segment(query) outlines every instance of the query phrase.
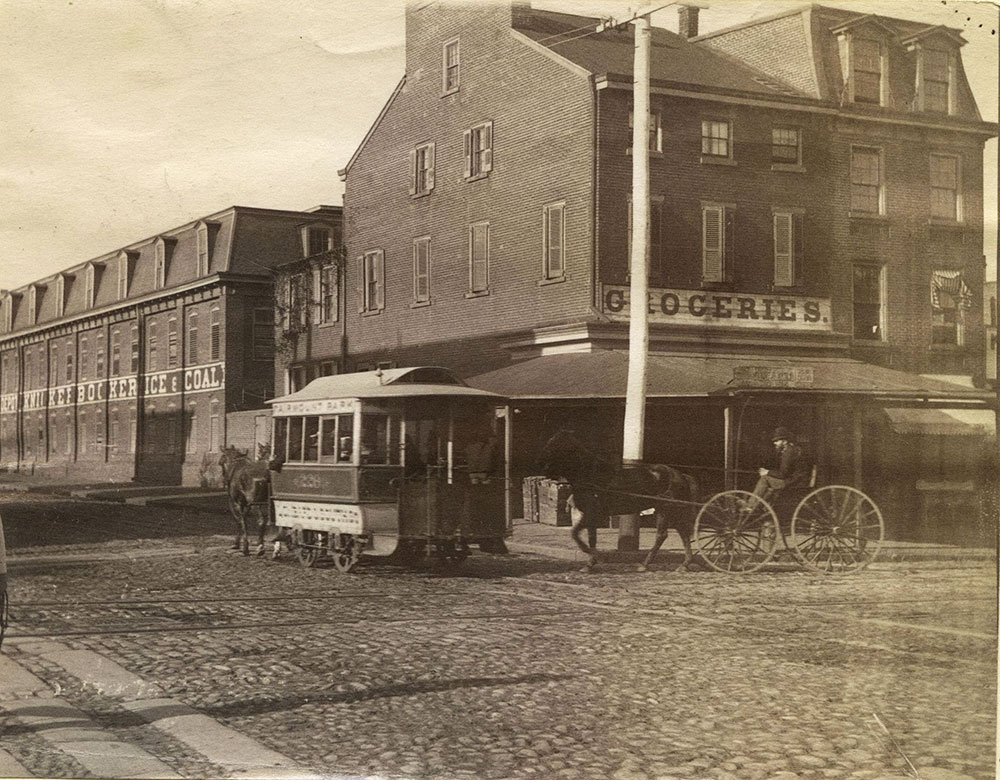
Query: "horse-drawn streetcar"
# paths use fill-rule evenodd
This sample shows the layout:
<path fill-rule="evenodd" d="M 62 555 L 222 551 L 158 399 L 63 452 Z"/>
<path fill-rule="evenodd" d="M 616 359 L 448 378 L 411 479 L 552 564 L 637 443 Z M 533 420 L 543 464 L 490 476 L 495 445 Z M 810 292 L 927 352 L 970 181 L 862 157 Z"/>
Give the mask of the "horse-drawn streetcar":
<path fill-rule="evenodd" d="M 474 545 L 487 552 L 503 552 L 506 531 L 502 429 L 505 398 L 469 387 L 444 368 L 420 367 L 365 372 L 318 378 L 295 393 L 271 401 L 273 422 L 269 512 L 280 536 L 306 567 L 330 557 L 339 570 L 350 571 L 361 555 L 413 557 L 427 553 L 448 564 L 462 561 Z"/>

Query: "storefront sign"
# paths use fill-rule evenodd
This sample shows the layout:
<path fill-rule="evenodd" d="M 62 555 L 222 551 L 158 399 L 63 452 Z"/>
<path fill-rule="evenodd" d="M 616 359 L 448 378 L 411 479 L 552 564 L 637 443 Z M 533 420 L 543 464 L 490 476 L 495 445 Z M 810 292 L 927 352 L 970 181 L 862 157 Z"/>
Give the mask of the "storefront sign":
<path fill-rule="evenodd" d="M 733 367 L 734 381 L 737 385 L 770 388 L 811 388 L 814 384 L 814 368 L 806 366 L 766 366 L 747 365 Z"/>
<path fill-rule="evenodd" d="M 829 299 L 796 296 L 751 294 L 686 290 L 649 289 L 647 309 L 650 323 L 737 328 L 762 328 L 782 330 L 832 331 Z M 629 287 L 603 285 L 602 311 L 615 320 L 629 320 Z"/>
<path fill-rule="evenodd" d="M 18 403 L 19 393 L 9 393 L 0 396 L 0 413 L 7 413 L 16 412 L 18 408 Z"/>
<path fill-rule="evenodd" d="M 34 390 L 24 392 L 23 410 L 28 411 L 45 408 L 46 390 Z"/>

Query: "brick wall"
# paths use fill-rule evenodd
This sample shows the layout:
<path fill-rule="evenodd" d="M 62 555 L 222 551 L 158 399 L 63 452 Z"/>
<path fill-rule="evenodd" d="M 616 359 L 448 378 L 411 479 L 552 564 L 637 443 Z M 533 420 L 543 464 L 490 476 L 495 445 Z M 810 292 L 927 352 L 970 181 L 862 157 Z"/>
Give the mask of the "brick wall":
<path fill-rule="evenodd" d="M 407 82 L 347 173 L 345 201 L 348 261 L 346 310 L 349 353 L 366 355 L 455 338 L 459 334 L 492 334 L 586 316 L 592 292 L 592 93 L 588 79 L 514 37 L 510 29 L 510 9 L 500 4 L 469 7 L 433 4 L 407 12 Z M 566 202 L 566 280 L 542 285 L 542 206 L 558 200 Z M 358 267 L 362 252 L 384 249 L 386 281 L 385 309 L 366 317 L 358 313 Z M 463 131 L 488 120 L 493 120 L 493 169 L 486 178 L 463 181 Z M 469 298 L 469 223 L 490 222 L 489 295 Z M 436 143 L 435 187 L 428 196 L 409 196 L 408 155 L 417 143 Z M 431 236 L 431 305 L 412 308 L 413 238 Z M 457 93 L 441 97 L 442 44 L 456 37 L 460 38 L 461 86 Z"/>

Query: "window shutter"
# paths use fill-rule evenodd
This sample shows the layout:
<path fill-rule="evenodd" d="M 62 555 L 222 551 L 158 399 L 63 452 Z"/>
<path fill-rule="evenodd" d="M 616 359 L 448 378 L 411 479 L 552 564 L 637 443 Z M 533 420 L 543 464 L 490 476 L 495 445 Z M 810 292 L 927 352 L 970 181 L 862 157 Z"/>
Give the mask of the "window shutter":
<path fill-rule="evenodd" d="M 365 313 L 365 282 L 367 258 L 364 254 L 358 260 L 357 286 L 358 298 L 358 313 Z"/>
<path fill-rule="evenodd" d="M 323 289 L 322 285 L 321 272 L 320 268 L 314 268 L 312 272 L 312 304 L 313 312 L 312 323 L 324 323 L 322 307 Z"/>
<path fill-rule="evenodd" d="M 484 163 L 483 162 L 484 172 L 488 172 L 492 170 L 492 165 L 493 125 L 492 120 L 485 124 L 483 131 Z"/>
<path fill-rule="evenodd" d="M 735 268 L 734 257 L 734 253 L 735 231 L 733 230 L 734 218 L 734 210 L 727 208 L 720 208 L 723 224 L 723 265 L 721 271 L 721 279 L 724 281 L 733 281 Z"/>
<path fill-rule="evenodd" d="M 703 212 L 703 281 L 722 281 L 723 261 L 723 209 L 719 207 L 704 207 Z"/>
<path fill-rule="evenodd" d="M 379 250 L 376 255 L 375 275 L 376 287 L 376 300 L 374 303 L 377 310 L 384 309 L 384 288 L 385 284 L 384 271 L 384 250 Z"/>
<path fill-rule="evenodd" d="M 417 153 L 415 149 L 409 151 L 409 193 L 411 196 L 416 194 L 416 169 Z"/>
<path fill-rule="evenodd" d="M 467 179 L 471 176 L 471 169 L 472 143 L 471 141 L 472 131 L 467 129 L 464 133 L 464 162 L 463 177 Z"/>
<path fill-rule="evenodd" d="M 793 255 L 794 250 L 793 241 L 793 219 L 791 214 L 773 214 L 774 265 L 774 286 L 788 287 L 794 283 Z"/>
<path fill-rule="evenodd" d="M 792 274 L 792 284 L 801 284 L 803 279 L 804 237 L 803 229 L 804 221 L 804 216 L 799 214 L 795 214 L 792 219 L 793 249 Z"/>
<path fill-rule="evenodd" d="M 427 174 L 426 172 L 427 190 L 429 191 L 433 190 L 435 185 L 435 164 L 436 160 L 435 143 L 430 143 L 426 152 L 427 156 Z"/>

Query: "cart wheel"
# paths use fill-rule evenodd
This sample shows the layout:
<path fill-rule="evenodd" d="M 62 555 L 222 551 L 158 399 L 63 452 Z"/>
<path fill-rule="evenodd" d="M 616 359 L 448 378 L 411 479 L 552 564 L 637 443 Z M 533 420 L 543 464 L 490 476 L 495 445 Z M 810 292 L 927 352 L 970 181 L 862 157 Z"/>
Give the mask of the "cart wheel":
<path fill-rule="evenodd" d="M 360 557 L 361 546 L 353 536 L 345 535 L 345 543 L 343 547 L 333 549 L 331 552 L 336 568 L 342 573 L 346 573 L 350 571 L 358 561 Z"/>
<path fill-rule="evenodd" d="M 771 559 L 780 532 L 777 518 L 773 509 L 767 501 L 746 491 L 732 490 L 715 494 L 702 506 L 696 518 L 693 541 L 695 551 L 711 568 L 728 573 L 745 573 L 759 569 Z"/>
<path fill-rule="evenodd" d="M 320 546 L 325 544 L 324 534 L 322 532 L 310 531 L 303 531 L 301 537 L 301 541 L 297 541 L 295 547 L 296 556 L 300 564 L 307 568 L 313 568 L 323 556 L 325 551 Z"/>
<path fill-rule="evenodd" d="M 878 553 L 884 538 L 884 521 L 879 508 L 866 494 L 850 486 L 834 485 L 819 488 L 806 495 L 798 505 L 792 519 L 789 546 L 798 560 L 805 566 L 828 573 L 857 571 L 870 563 Z"/>

